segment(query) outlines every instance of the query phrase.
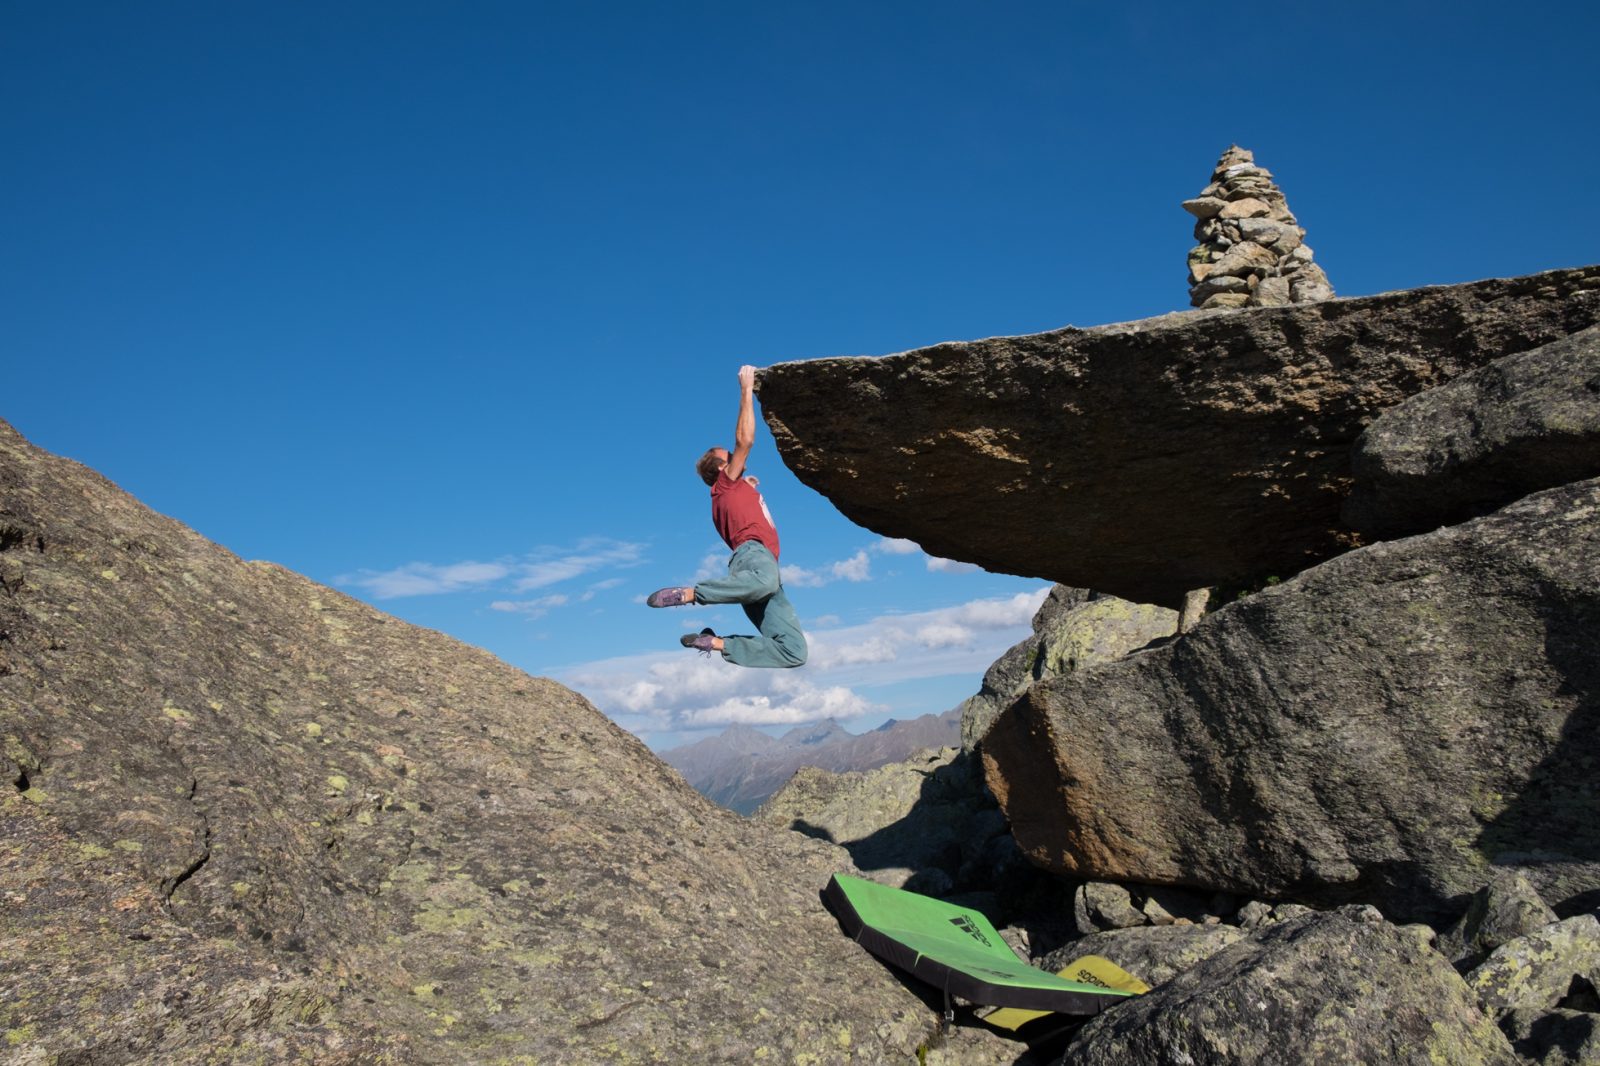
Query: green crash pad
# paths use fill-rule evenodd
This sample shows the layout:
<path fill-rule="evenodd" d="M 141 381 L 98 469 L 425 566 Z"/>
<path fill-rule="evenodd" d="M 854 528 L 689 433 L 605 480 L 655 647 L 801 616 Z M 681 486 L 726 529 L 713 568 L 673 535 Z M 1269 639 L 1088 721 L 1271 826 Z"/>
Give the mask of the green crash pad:
<path fill-rule="evenodd" d="M 1131 996 L 1131 992 L 1072 981 L 1033 967 L 1018 959 L 981 912 L 844 874 L 834 874 L 823 894 L 849 936 L 871 953 L 949 994 L 977 1004 L 1084 1015 L 1094 1014 Z"/>

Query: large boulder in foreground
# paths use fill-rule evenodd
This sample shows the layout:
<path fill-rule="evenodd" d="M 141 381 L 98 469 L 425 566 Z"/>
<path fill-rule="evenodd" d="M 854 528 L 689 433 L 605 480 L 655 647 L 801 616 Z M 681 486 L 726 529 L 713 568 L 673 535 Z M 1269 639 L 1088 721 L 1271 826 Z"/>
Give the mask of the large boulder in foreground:
<path fill-rule="evenodd" d="M 1295 919 L 1223 949 L 1159 987 L 1091 1019 L 1068 1045 L 1063 1061 L 1079 1066 L 1274 1066 L 1284 1063 L 1391 1063 L 1409 1066 L 1512 1066 L 1518 1061 L 1505 1037 L 1449 965 L 1413 935 L 1366 915 L 1341 911 Z"/>
<path fill-rule="evenodd" d="M 1352 459 L 1354 486 L 1342 514 L 1355 528 L 1374 537 L 1389 537 L 1425 531 L 1487 513 L 1528 493 L 1600 475 L 1600 326 L 1527 352 L 1509 356 L 1407 400 L 1376 417 L 1357 440 Z"/>
<path fill-rule="evenodd" d="M 1497 865 L 1518 865 L 1554 908 L 1594 901 L 1600 878 L 1600 778 L 1594 768 L 1600 725 L 1600 479 L 1539 493 L 1470 523 L 1349 553 L 1219 610 L 1175 642 L 1094 670 L 1037 683 L 999 718 L 982 745 L 989 783 L 1003 805 L 1019 844 L 1033 861 L 1060 874 L 1106 880 L 1190 885 L 1272 899 L 1372 902 L 1393 920 L 1454 919 Z"/>
<path fill-rule="evenodd" d="M 42 453 L 0 422 L 0 1023 L 7 1061 L 379 1063 L 909 1061 L 936 1017 L 909 989 L 841 934 L 817 897 L 843 853 L 716 808 L 577 694 L 436 633 L 406 624 L 274 565 L 244 562 L 73 463 Z"/>
<path fill-rule="evenodd" d="M 776 364 L 759 374 L 761 406 L 786 465 L 852 520 L 885 536 L 913 539 L 931 554 L 1176 608 L 1187 590 L 1287 576 L 1352 545 L 1339 508 L 1349 486 L 1349 447 L 1375 413 L 1508 354 L 1529 350 L 1600 322 L 1600 266 L 1287 307 L 1179 313 L 1137 322 L 936 346 L 880 358 L 835 358 Z"/>

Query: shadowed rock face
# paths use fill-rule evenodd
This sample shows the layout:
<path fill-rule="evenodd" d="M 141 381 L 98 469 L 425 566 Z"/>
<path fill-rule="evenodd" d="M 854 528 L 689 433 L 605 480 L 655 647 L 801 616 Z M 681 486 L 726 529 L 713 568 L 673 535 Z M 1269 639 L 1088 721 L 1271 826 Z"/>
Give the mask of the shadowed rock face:
<path fill-rule="evenodd" d="M 942 345 L 880 358 L 836 358 L 774 365 L 757 379 L 764 415 L 787 465 L 852 520 L 884 536 L 913 539 L 933 554 L 1175 608 L 1189 589 L 1248 584 L 1270 575 L 1284 577 L 1352 546 L 1338 512 L 1349 488 L 1350 444 L 1379 410 L 1505 355 L 1531 349 L 1600 322 L 1600 266 L 1292 307 L 1174 314 L 1132 323 Z"/>
<path fill-rule="evenodd" d="M 1422 532 L 1488 512 L 1532 492 L 1600 475 L 1600 327 L 1594 327 L 1534 350 L 1507 357 L 1405 401 L 1377 417 L 1358 439 L 1353 450 L 1354 488 L 1343 509 L 1344 519 L 1366 536 L 1385 538 Z"/>
<path fill-rule="evenodd" d="M 841 861 L 836 848 L 747 822 L 713 806 L 578 695 L 441 635 L 402 623 L 274 565 L 244 562 L 75 464 L 38 451 L 0 422 L 0 1026 L 21 1061 L 186 1061 L 452 1062 L 756 1061 L 896 1061 L 909 1057 L 934 1020 L 923 1004 L 844 936 L 819 904 L 818 890 Z"/>
<path fill-rule="evenodd" d="M 1524 865 L 1527 877 L 1559 911 L 1600 891 L 1600 782 L 1592 764 L 1600 729 L 1600 488 L 1599 478 L 1536 494 L 1480 520 L 1346 554 L 1207 616 L 1200 626 L 1172 643 L 1090 671 L 1039 682 L 1000 716 L 983 743 L 988 778 L 1029 858 L 1058 873 L 1104 880 L 1191 885 L 1263 898 L 1371 902 L 1393 919 L 1451 919 L 1496 866 Z"/>
<path fill-rule="evenodd" d="M 991 890 L 996 886 L 991 854 L 1005 825 L 992 799 L 982 794 L 982 767 L 953 747 L 936 752 L 925 751 L 905 761 L 862 772 L 834 773 L 817 768 L 804 768 L 755 812 L 754 819 L 843 845 L 866 876 L 881 883 L 931 895 L 948 896 L 956 891 Z M 1013 847 L 1006 854 L 1019 857 Z"/>

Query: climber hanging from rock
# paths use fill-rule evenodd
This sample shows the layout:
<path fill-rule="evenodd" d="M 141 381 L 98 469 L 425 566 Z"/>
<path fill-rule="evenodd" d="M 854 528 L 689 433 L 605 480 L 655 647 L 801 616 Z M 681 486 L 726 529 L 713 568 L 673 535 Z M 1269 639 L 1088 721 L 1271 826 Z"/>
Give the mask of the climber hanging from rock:
<path fill-rule="evenodd" d="M 709 628 L 681 638 L 683 646 L 707 653 L 719 652 L 726 661 L 746 667 L 790 668 L 805 664 L 808 646 L 795 612 L 782 587 L 778 562 L 779 540 L 771 515 L 757 487 L 759 480 L 746 474 L 746 462 L 755 440 L 754 387 L 756 368 L 746 365 L 738 371 L 741 396 L 733 450 L 713 446 L 696 462 L 696 471 L 710 488 L 713 526 L 732 551 L 727 576 L 684 587 L 666 587 L 651 594 L 645 602 L 652 607 L 739 603 L 760 636 L 717 635 Z"/>

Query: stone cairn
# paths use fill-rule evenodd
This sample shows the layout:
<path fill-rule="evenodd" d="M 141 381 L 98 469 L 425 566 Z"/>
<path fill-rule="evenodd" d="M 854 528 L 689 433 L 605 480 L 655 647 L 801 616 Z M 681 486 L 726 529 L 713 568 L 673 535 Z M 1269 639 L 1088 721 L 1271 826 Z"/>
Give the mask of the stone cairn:
<path fill-rule="evenodd" d="M 1199 244 L 1188 255 L 1191 305 L 1201 308 L 1231 308 L 1316 302 L 1332 298 L 1334 293 L 1323 270 L 1313 262 L 1312 249 L 1304 243 L 1305 230 L 1298 226 L 1270 172 L 1254 163 L 1253 153 L 1233 145 L 1221 156 L 1209 183 L 1196 198 L 1182 202 L 1183 208 L 1197 218 L 1194 234 Z"/>

